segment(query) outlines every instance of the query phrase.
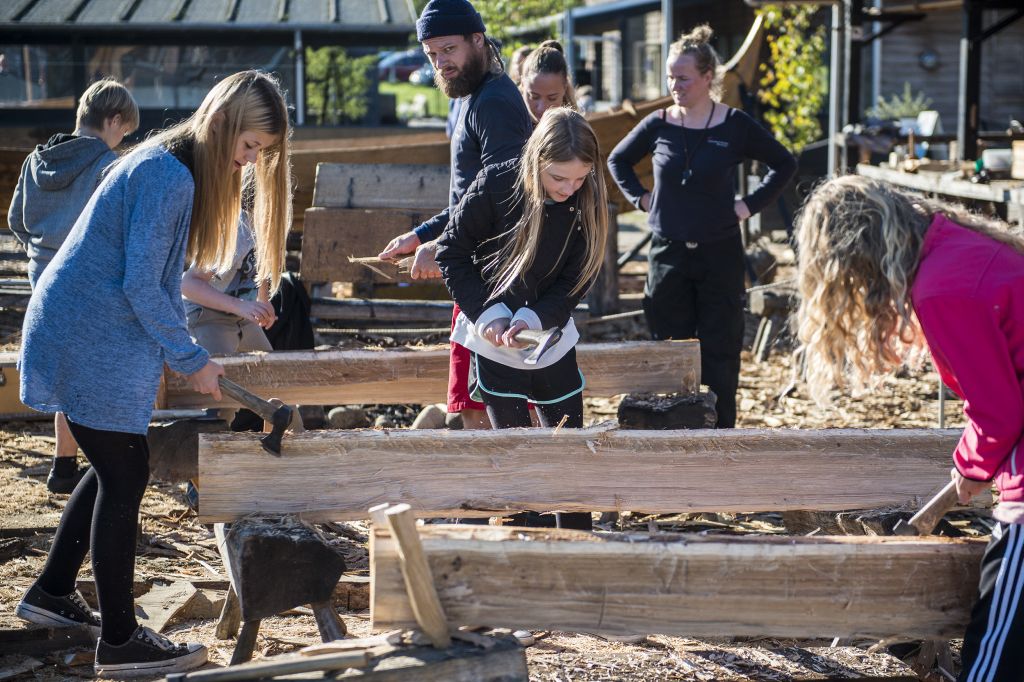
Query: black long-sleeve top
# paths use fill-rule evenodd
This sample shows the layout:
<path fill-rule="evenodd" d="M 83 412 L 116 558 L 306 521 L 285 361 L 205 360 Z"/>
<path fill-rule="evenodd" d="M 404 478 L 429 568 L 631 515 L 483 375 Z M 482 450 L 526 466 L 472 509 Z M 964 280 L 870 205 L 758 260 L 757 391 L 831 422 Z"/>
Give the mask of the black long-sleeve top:
<path fill-rule="evenodd" d="M 532 121 L 519 90 L 505 73 L 486 75 L 478 88 L 459 103 L 459 112 L 450 142 L 451 156 L 451 169 L 449 207 L 414 229 L 422 244 L 437 238 L 449 222 L 450 214 L 484 166 L 518 158 L 533 129 Z"/>
<path fill-rule="evenodd" d="M 752 214 L 756 214 L 780 195 L 796 171 L 796 161 L 792 154 L 763 127 L 742 111 L 732 109 L 722 123 L 707 129 L 690 129 L 664 121 L 664 109 L 646 116 L 614 149 L 608 159 L 609 170 L 624 195 L 640 210 L 642 196 L 647 192 L 632 167 L 649 154 L 653 155 L 654 181 L 648 223 L 654 233 L 668 239 L 695 242 L 711 242 L 733 236 L 738 228 L 738 220 L 734 210 L 736 167 L 747 159 L 761 161 L 770 168 L 758 188 L 742 199 Z M 684 149 L 689 149 L 691 174 L 684 186 L 682 180 L 687 163 Z"/>
<path fill-rule="evenodd" d="M 450 293 L 469 320 L 475 323 L 489 306 L 504 303 L 519 318 L 524 318 L 532 328 L 564 327 L 583 294 L 571 294 L 585 262 L 586 245 L 579 220 L 579 192 L 562 203 L 547 203 L 539 244 L 534 262 L 521 280 L 495 298 L 482 270 L 513 234 L 512 230 L 523 215 L 523 200 L 517 196 L 516 188 L 519 166 L 518 158 L 503 163 L 485 167 L 453 211 L 447 227 L 438 242 L 436 259 Z"/>

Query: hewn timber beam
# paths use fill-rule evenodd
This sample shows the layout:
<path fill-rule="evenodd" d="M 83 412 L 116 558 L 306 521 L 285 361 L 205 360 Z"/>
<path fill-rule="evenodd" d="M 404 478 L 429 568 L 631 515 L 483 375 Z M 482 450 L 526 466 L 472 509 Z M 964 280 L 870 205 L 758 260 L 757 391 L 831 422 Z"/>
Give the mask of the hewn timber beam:
<path fill-rule="evenodd" d="M 452 317 L 453 303 L 448 301 L 356 298 L 313 298 L 310 317 L 325 320 L 343 320 L 357 322 L 368 322 L 378 325 L 394 323 L 417 323 L 448 324 Z M 620 307 L 624 310 L 639 310 L 641 306 L 642 294 L 620 294 Z M 582 319 L 587 319 L 589 307 L 585 302 L 577 306 L 573 316 L 582 315 Z M 25 293 L 26 301 L 29 293 Z"/>
<path fill-rule="evenodd" d="M 961 636 L 975 595 L 984 541 L 879 537 L 753 537 L 741 538 L 592 534 L 575 531 L 511 529 L 499 527 L 421 526 L 422 543 L 445 614 L 451 625 L 476 624 L 542 630 L 708 636 L 766 636 L 799 638 L 903 636 L 942 639 Z M 375 630 L 415 625 L 401 575 L 395 543 L 386 531 L 377 530 L 370 559 L 373 582 L 371 613 Z"/>
<path fill-rule="evenodd" d="M 367 519 L 366 509 L 381 502 L 408 503 L 419 514 L 430 517 L 483 516 L 514 510 L 611 511 L 633 510 L 655 513 L 714 511 L 729 512 L 862 509 L 921 502 L 949 480 L 950 457 L 960 432 L 953 430 L 735 430 L 633 431 L 596 427 L 585 429 L 522 429 L 495 431 L 324 431 L 284 437 L 281 458 L 268 456 L 257 443 L 258 434 L 202 434 L 199 447 L 199 472 L 202 483 L 201 519 L 205 522 L 226 522 L 254 513 L 277 514 L 299 513 L 313 520 Z"/>
<path fill-rule="evenodd" d="M 359 350 L 297 351 L 240 354 L 215 358 L 225 366 L 226 376 L 258 395 L 278 398 L 289 404 L 330 405 L 353 404 L 425 404 L 443 401 L 447 393 L 449 350 L 445 348 L 432 350 Z M 588 395 L 609 396 L 632 392 L 671 392 L 696 393 L 700 383 L 699 341 L 677 341 L 580 344 L 577 349 L 578 362 L 586 378 Z M 217 403 L 210 397 L 193 392 L 182 378 L 168 375 L 165 407 L 208 407 L 232 404 L 227 400 Z"/>

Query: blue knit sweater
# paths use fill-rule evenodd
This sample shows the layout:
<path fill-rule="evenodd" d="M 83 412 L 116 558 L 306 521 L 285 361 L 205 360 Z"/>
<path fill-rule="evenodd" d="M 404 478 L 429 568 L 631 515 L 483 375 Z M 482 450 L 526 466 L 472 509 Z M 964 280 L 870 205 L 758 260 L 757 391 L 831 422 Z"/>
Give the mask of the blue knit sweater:
<path fill-rule="evenodd" d="M 112 169 L 96 190 L 68 237 L 40 278 L 25 316 L 20 362 L 22 402 L 38 410 L 65 412 L 73 422 L 95 429 L 146 434 L 164 363 L 177 372 L 190 375 L 205 366 L 208 353 L 190 339 L 180 292 L 195 184 L 189 169 L 167 150 L 157 147 L 134 151 Z"/>

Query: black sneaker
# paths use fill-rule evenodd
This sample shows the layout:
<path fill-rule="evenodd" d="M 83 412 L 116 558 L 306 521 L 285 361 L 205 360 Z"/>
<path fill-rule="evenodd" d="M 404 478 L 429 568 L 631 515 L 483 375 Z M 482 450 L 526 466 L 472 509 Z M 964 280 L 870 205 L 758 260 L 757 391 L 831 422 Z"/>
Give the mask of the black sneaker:
<path fill-rule="evenodd" d="M 78 590 L 66 596 L 57 597 L 50 595 L 34 584 L 24 596 L 16 608 L 16 615 L 29 622 L 50 627 L 87 627 L 97 638 L 100 633 L 100 621 L 99 614 L 91 609 Z"/>
<path fill-rule="evenodd" d="M 55 469 L 51 468 L 47 478 L 46 484 L 49 491 L 58 494 L 69 494 L 73 492 L 75 488 L 88 471 L 89 467 L 77 468 L 74 474 L 66 476 L 59 475 Z"/>
<path fill-rule="evenodd" d="M 97 645 L 94 669 L 97 676 L 120 678 L 140 676 L 154 676 L 186 671 L 199 667 L 207 661 L 208 653 L 207 648 L 200 643 L 177 644 L 160 634 L 145 626 L 139 626 L 128 641 L 118 646 L 110 645 L 100 639 Z"/>

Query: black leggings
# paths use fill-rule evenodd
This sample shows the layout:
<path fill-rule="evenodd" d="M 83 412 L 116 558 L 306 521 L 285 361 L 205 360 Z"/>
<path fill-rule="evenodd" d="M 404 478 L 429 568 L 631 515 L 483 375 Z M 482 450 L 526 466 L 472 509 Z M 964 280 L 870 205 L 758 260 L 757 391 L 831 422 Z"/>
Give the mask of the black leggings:
<path fill-rule="evenodd" d="M 526 400 L 519 398 L 504 397 L 482 392 L 483 401 L 492 426 L 496 429 L 522 427 L 530 427 L 531 423 Z M 581 392 L 556 403 L 535 405 L 541 426 L 548 428 L 555 427 L 565 418 L 564 428 L 583 428 L 583 404 Z M 568 529 L 592 530 L 592 521 L 590 513 L 559 513 L 560 527 Z M 510 517 L 513 525 L 533 527 L 540 526 L 551 527 L 551 523 L 535 512 L 521 512 Z"/>
<path fill-rule="evenodd" d="M 36 583 L 43 591 L 56 596 L 68 595 L 75 590 L 77 576 L 88 550 L 92 550 L 92 564 L 102 624 L 101 638 L 109 644 L 118 645 L 127 641 L 137 627 L 134 611 L 133 585 L 140 504 L 149 478 L 149 451 L 146 437 L 142 435 L 93 429 L 69 421 L 70 429 L 92 467 L 73 492 L 64 510 L 42 573 Z"/>

